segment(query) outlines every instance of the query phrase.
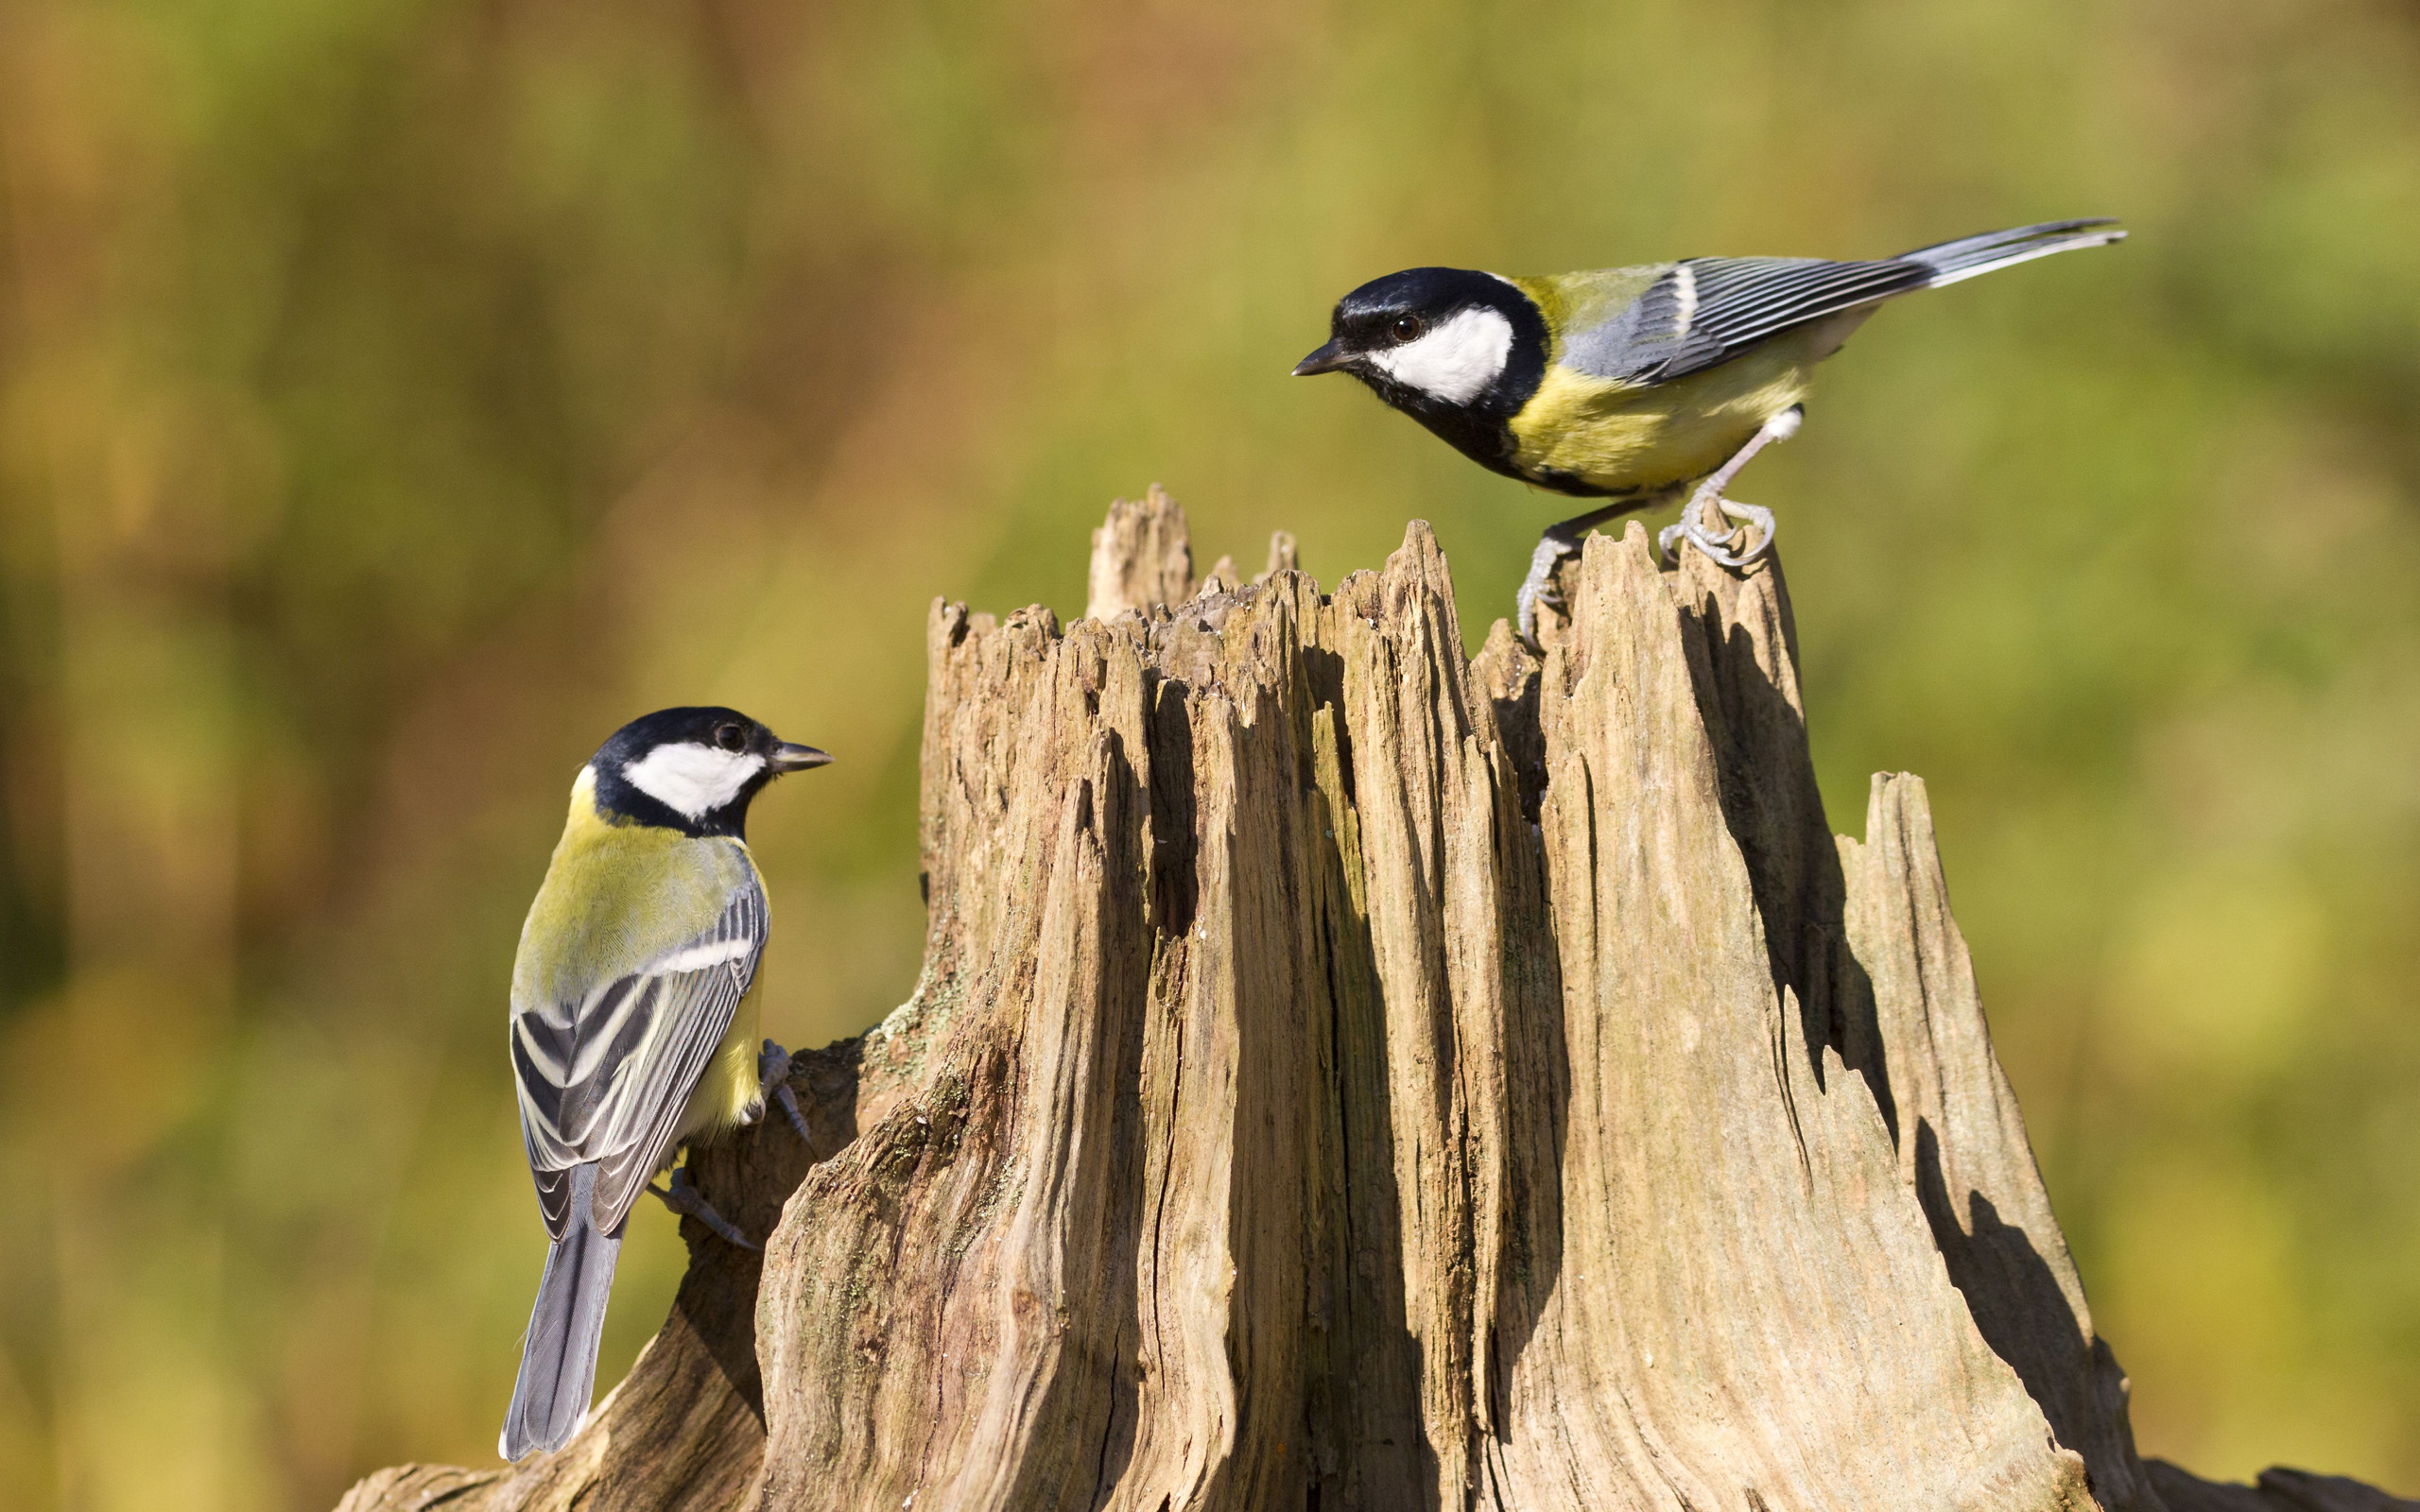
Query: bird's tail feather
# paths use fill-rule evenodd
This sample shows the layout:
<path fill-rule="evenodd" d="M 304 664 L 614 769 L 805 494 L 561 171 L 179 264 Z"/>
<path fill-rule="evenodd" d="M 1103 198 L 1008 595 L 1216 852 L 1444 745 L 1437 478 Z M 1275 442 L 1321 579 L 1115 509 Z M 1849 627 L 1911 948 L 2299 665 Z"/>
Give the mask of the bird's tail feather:
<path fill-rule="evenodd" d="M 516 1385 L 499 1442 L 499 1452 L 507 1461 L 517 1461 L 533 1452 L 559 1449 L 577 1429 L 590 1403 L 608 1298 L 622 1236 L 599 1231 L 592 1221 L 591 1201 L 596 1167 L 590 1163 L 574 1167 L 568 1228 L 549 1249 L 527 1332 Z"/>
<path fill-rule="evenodd" d="M 1932 272 L 1925 287 L 1938 287 L 2008 266 L 2081 248 L 2100 246 L 2122 240 L 2127 233 L 2108 218 L 2051 222 L 1966 237 L 1904 253 L 1895 261 L 1919 264 Z"/>

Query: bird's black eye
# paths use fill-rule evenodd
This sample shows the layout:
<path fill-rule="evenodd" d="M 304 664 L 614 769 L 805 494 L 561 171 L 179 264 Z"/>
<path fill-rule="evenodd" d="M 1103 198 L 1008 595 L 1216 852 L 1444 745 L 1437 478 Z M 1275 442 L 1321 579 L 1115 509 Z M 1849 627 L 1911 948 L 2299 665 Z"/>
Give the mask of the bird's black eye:
<path fill-rule="evenodd" d="M 747 743 L 746 731 L 736 723 L 727 723 L 718 727 L 714 733 L 715 742 L 721 749 L 735 753 L 745 749 Z"/>
<path fill-rule="evenodd" d="M 1422 334 L 1423 323 L 1420 318 L 1414 315 L 1404 315 L 1394 319 L 1389 328 L 1392 335 L 1399 342 L 1409 342 Z"/>

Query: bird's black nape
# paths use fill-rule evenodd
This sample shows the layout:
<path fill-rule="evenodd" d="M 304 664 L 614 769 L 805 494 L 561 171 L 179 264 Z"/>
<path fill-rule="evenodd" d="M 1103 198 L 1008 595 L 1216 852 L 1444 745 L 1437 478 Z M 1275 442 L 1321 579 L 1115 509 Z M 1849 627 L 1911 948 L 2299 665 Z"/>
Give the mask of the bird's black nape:
<path fill-rule="evenodd" d="M 1526 294 L 1504 279 L 1480 271 L 1433 266 L 1406 269 L 1367 283 L 1340 299 L 1331 316 L 1331 339 L 1294 369 L 1298 375 L 1339 370 L 1349 372 L 1372 387 L 1387 404 L 1412 417 L 1481 465 L 1514 477 L 1509 422 L 1536 391 L 1545 375 L 1550 337 L 1543 315 Z M 1446 399 L 1397 379 L 1379 359 L 1443 328 L 1465 311 L 1494 311 L 1511 326 L 1512 337 L 1502 369 L 1478 392 L 1464 399 Z"/>
<path fill-rule="evenodd" d="M 591 761 L 597 813 L 611 820 L 673 829 L 692 836 L 723 835 L 743 838 L 749 806 L 754 796 L 777 775 L 825 764 L 830 758 L 818 749 L 783 742 L 764 724 L 725 706 L 683 706 L 658 711 L 626 724 L 602 745 Z"/>

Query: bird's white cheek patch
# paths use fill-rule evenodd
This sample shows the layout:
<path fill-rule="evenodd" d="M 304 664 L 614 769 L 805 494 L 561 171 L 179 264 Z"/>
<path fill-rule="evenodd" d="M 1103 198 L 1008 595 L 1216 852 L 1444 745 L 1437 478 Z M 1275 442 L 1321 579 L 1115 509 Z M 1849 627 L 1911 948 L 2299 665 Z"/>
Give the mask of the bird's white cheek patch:
<path fill-rule="evenodd" d="M 763 757 L 751 753 L 734 753 L 695 742 L 659 747 L 641 760 L 624 765 L 622 775 L 632 786 L 693 820 L 729 804 L 764 767 Z"/>
<path fill-rule="evenodd" d="M 1420 338 L 1372 356 L 1373 364 L 1399 382 L 1449 404 L 1465 404 L 1484 391 L 1504 370 L 1512 342 L 1512 326 L 1502 313 L 1487 308 L 1465 309 Z"/>

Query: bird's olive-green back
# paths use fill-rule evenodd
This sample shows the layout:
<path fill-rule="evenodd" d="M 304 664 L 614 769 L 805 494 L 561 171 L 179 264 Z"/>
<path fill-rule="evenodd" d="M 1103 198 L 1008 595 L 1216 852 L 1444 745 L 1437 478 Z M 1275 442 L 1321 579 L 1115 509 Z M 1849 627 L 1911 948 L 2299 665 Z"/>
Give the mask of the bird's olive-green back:
<path fill-rule="evenodd" d="M 1668 263 L 1535 276 L 1517 276 L 1508 279 L 1538 306 L 1550 334 L 1549 363 L 1561 361 L 1571 335 L 1592 329 L 1617 315 L 1675 266 Z"/>
<path fill-rule="evenodd" d="M 592 776 L 584 769 L 575 785 L 567 823 L 524 927 L 514 970 L 512 998 L 515 1012 L 544 1003 L 579 1002 L 598 986 L 637 970 L 713 928 L 735 895 L 758 881 L 755 866 L 745 842 L 729 836 L 696 838 L 664 828 L 604 818 L 596 809 Z"/>

